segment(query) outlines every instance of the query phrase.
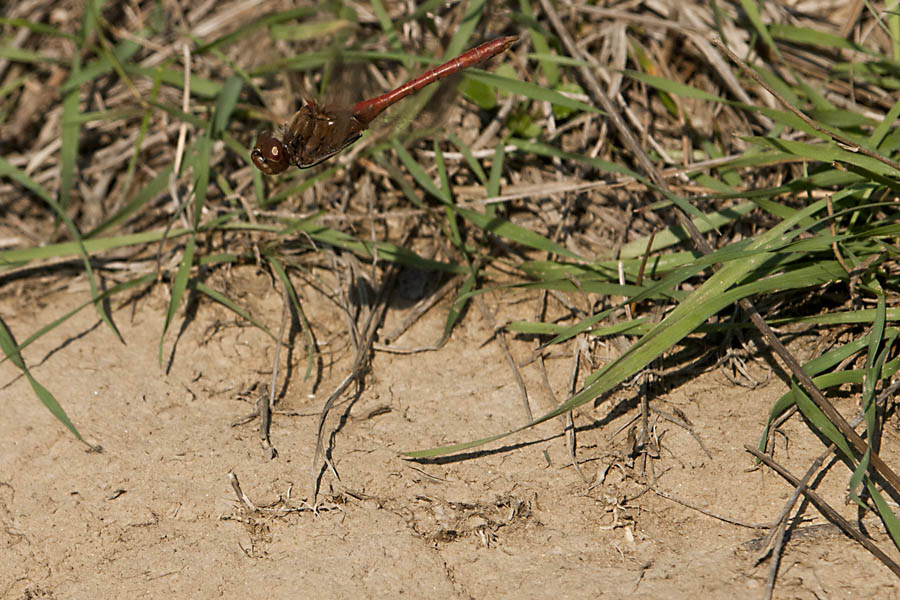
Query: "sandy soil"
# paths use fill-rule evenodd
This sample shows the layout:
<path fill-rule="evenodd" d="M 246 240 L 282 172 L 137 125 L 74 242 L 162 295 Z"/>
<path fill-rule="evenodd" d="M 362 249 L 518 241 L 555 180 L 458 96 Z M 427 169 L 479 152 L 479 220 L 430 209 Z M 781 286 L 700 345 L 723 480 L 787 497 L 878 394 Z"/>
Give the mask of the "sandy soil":
<path fill-rule="evenodd" d="M 590 598 L 761 597 L 771 563 L 755 563 L 765 531 L 732 524 L 646 490 L 652 465 L 659 491 L 710 513 L 749 525 L 773 522 L 792 490 L 776 476 L 756 470 L 743 445 L 756 443 L 771 404 L 786 388 L 776 372 L 755 391 L 737 387 L 716 370 L 654 386 L 652 405 L 669 414 L 683 414 L 711 455 L 684 429 L 655 415 L 650 420 L 659 441 L 658 457 L 632 456 L 627 424 L 639 413 L 638 389 L 623 389 L 598 406 L 585 405 L 575 416 L 580 464 L 588 483 L 571 467 L 561 421 L 553 421 L 465 456 L 430 462 L 404 461 L 399 453 L 498 433 L 523 423 L 524 413 L 516 384 L 488 324 L 472 309 L 442 350 L 408 355 L 376 353 L 362 393 L 331 411 L 332 457 L 341 479 L 324 472 L 317 515 L 308 510 L 317 419 L 323 400 L 347 374 L 352 356 L 340 313 L 323 295 L 308 287 L 300 287 L 324 355 L 319 379 L 303 380 L 307 357 L 300 337 L 281 363 L 292 368 L 270 432 L 279 456 L 266 459 L 255 422 L 231 425 L 254 410 L 254 387 L 271 379 L 272 340 L 221 307 L 201 302 L 188 321 L 177 321 L 165 341 L 163 367 L 156 360 L 166 301 L 159 286 L 151 294 L 113 312 L 126 344 L 121 344 L 89 308 L 35 343 L 23 353 L 36 378 L 58 397 L 77 427 L 104 452 L 89 452 L 35 398 L 27 381 L 8 361 L 0 365 L 0 545 L 0 598 L 430 598 Z M 784 598 L 900 598 L 892 574 L 808 507 L 784 553 L 775 595 Z M 20 340 L 88 298 L 82 278 L 67 288 L 36 299 L 28 289 L 0 298 L 0 313 Z M 246 266 L 217 281 L 275 331 L 280 321 L 282 299 L 263 276 Z M 822 447 L 796 417 L 778 438 L 778 458 L 800 475 Z M 846 499 L 847 469 L 836 462 L 816 489 L 853 521 L 859 515 Z M 395 344 L 410 347 L 430 344 L 440 336 L 447 306 L 435 308 Z M 549 409 L 536 362 L 522 368 L 536 415 Z M 557 399 L 565 399 L 572 357 L 547 361 L 550 381 Z M 534 307 L 487 298 L 498 319 L 528 318 Z M 525 364 L 534 347 L 532 340 L 510 340 L 514 357 Z M 878 522 L 865 518 L 868 533 L 897 559 Z M 237 501 L 228 473 L 235 473 L 256 511 Z M 748 362 L 753 377 L 766 379 L 766 361 Z M 389 310 L 386 329 L 404 315 L 403 307 Z M 853 412 L 855 399 L 846 397 L 840 409 Z"/>

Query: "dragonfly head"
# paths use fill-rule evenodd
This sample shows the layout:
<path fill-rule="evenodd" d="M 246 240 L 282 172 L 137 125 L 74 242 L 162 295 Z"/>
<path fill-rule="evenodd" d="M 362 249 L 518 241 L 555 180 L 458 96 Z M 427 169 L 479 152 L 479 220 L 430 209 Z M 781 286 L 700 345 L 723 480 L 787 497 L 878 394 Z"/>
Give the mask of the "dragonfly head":
<path fill-rule="evenodd" d="M 286 170 L 290 165 L 290 158 L 281 141 L 270 131 L 266 131 L 260 134 L 254 147 L 251 153 L 251 160 L 256 167 L 265 174 L 272 175 L 280 173 Z"/>

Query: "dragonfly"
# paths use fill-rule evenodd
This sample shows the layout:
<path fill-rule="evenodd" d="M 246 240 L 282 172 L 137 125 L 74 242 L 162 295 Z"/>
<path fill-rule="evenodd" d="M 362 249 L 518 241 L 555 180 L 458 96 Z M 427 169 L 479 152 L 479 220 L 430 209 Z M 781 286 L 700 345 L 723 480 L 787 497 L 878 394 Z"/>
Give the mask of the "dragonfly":
<path fill-rule="evenodd" d="M 313 167 L 337 154 L 358 140 L 376 117 L 390 106 L 404 98 L 439 80 L 450 76 L 463 69 L 475 66 L 505 51 L 517 40 L 519 36 L 506 36 L 486 42 L 433 69 L 429 70 L 388 93 L 357 103 L 351 107 L 321 105 L 307 99 L 290 120 L 282 125 L 280 134 L 267 130 L 260 134 L 251 153 L 252 163 L 262 172 L 271 175 L 283 172 L 293 165 L 303 169 Z"/>

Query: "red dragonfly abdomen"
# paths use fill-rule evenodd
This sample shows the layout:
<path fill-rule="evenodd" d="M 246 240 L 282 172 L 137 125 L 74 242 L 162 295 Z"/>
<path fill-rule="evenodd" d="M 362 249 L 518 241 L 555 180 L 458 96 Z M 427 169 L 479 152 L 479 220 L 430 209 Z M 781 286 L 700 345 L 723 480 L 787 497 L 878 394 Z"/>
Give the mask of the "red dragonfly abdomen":
<path fill-rule="evenodd" d="M 401 86 L 383 95 L 357 103 L 353 108 L 353 114 L 362 124 L 368 124 L 387 108 L 398 101 L 430 84 L 459 72 L 460 70 L 474 66 L 507 50 L 518 38 L 517 36 L 507 36 L 484 43 L 447 62 L 424 73 Z"/>

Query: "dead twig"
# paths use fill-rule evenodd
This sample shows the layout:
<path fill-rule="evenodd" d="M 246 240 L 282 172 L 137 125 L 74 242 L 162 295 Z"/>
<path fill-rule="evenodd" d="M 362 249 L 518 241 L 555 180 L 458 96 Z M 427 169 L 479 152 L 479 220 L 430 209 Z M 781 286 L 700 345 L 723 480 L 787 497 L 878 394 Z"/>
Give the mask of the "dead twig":
<path fill-rule="evenodd" d="M 721 515 L 700 507 L 667 492 L 662 491 L 656 485 L 650 485 L 649 489 L 660 496 L 703 514 L 730 524 L 753 529 L 770 529 L 776 524 L 772 523 L 751 523 L 742 521 L 729 517 Z"/>
<path fill-rule="evenodd" d="M 819 495 L 808 488 L 797 478 L 767 455 L 749 445 L 744 445 L 745 449 L 784 478 L 792 485 L 800 489 L 806 498 L 810 500 L 825 517 L 864 547 L 896 575 L 900 578 L 900 566 L 889 557 L 879 548 L 826 502 Z"/>
<path fill-rule="evenodd" d="M 504 354 L 508 365 L 512 372 L 520 392 L 522 403 L 526 418 L 526 423 L 533 422 L 533 415 L 530 406 L 526 386 L 516 363 L 511 354 L 504 329 L 496 326 L 493 316 L 485 303 L 483 294 L 476 297 L 476 303 L 483 317 L 487 322 L 489 327 L 494 334 Z"/>

